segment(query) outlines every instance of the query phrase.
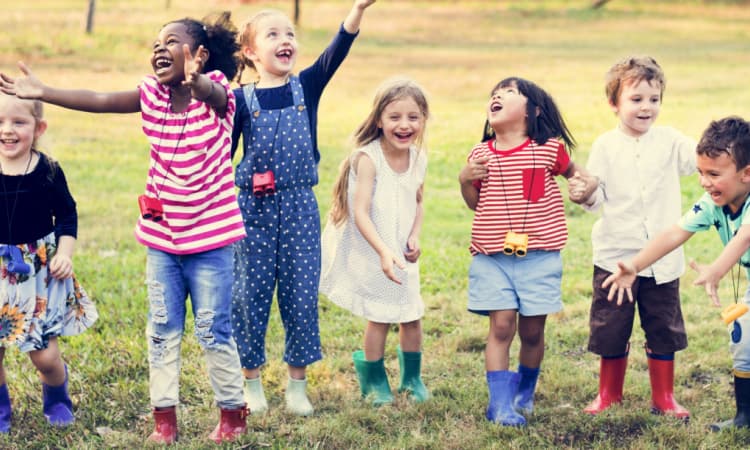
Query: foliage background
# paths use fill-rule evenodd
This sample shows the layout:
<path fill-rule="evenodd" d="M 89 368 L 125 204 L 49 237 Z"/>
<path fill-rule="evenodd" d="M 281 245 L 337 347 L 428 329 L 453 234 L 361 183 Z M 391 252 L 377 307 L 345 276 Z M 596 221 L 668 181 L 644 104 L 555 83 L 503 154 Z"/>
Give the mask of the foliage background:
<path fill-rule="evenodd" d="M 320 312 L 325 359 L 309 368 L 310 390 L 317 414 L 309 419 L 291 417 L 282 410 L 287 371 L 281 362 L 283 331 L 276 311 L 268 335 L 269 363 L 262 373 L 271 408 L 269 415 L 249 418 L 251 433 L 226 448 L 747 448 L 750 444 L 748 431 L 709 434 L 708 424 L 735 414 L 726 328 L 688 272 L 683 279 L 683 305 L 691 346 L 677 355 L 676 396 L 694 414 L 688 425 L 648 414 L 650 390 L 643 351 L 643 334 L 636 324 L 623 405 L 592 419 L 580 410 L 597 393 L 598 358 L 586 352 L 591 275 L 589 234 L 595 217 L 567 204 L 570 238 L 564 254 L 564 311 L 547 320 L 547 350 L 537 396 L 537 408 L 526 429 L 507 429 L 487 423 L 483 417 L 487 398 L 483 361 L 487 320 L 466 312 L 467 245 L 472 215 L 460 198 L 456 178 L 470 148 L 480 137 L 487 95 L 497 81 L 512 74 L 532 79 L 554 95 L 579 144 L 572 158 L 584 164 L 592 140 L 617 124 L 604 99 L 603 75 L 614 61 L 631 54 L 650 54 L 660 62 L 669 80 L 659 123 L 672 125 L 697 139 L 710 120 L 733 114 L 750 117 L 750 94 L 746 81 L 750 58 L 750 11 L 740 2 L 658 1 L 616 0 L 594 11 L 585 0 L 491 1 L 380 1 L 366 11 L 359 39 L 325 92 L 320 109 L 321 182 L 316 191 L 325 215 L 338 163 L 350 149 L 348 137 L 369 110 L 374 89 L 384 78 L 398 74 L 414 77 L 429 91 L 433 115 L 428 126 L 429 159 L 422 261 L 423 293 L 428 308 L 424 323 L 424 377 L 435 398 L 424 405 L 411 405 L 401 396 L 393 406 L 374 410 L 361 403 L 350 356 L 360 345 L 364 323 L 321 299 Z M 41 413 L 41 389 L 32 365 L 26 356 L 9 349 L 5 361 L 14 409 L 13 432 L 0 438 L 1 448 L 140 448 L 151 430 L 145 338 L 144 249 L 132 238 L 137 196 L 143 189 L 149 152 L 136 115 L 90 115 L 48 106 L 46 112 L 50 125 L 42 146 L 61 162 L 79 206 L 80 222 L 76 272 L 97 303 L 102 317 L 94 330 L 62 343 L 78 420 L 69 430 L 50 430 Z M 99 0 L 92 35 L 84 34 L 86 4 L 70 0 L 37 0 L 5 6 L 0 19 L 0 69 L 14 74 L 17 59 L 29 63 L 40 78 L 53 85 L 100 90 L 130 90 L 149 71 L 150 46 L 162 24 L 176 18 L 230 9 L 237 25 L 260 8 L 275 7 L 292 14 L 292 1 L 184 0 L 177 2 Z M 179 448 L 205 448 L 217 415 L 190 317 L 183 352 Z M 327 44 L 351 6 L 351 0 L 303 1 L 298 33 L 302 52 L 297 68 L 305 68 Z M 687 243 L 687 256 L 705 262 L 717 255 L 721 244 L 712 233 L 702 233 Z M 398 382 L 395 327 L 387 345 L 387 365 L 394 389 Z M 695 176 L 683 179 L 683 207 L 702 192 Z M 732 284 L 726 280 L 721 294 L 725 304 L 733 299 Z"/>

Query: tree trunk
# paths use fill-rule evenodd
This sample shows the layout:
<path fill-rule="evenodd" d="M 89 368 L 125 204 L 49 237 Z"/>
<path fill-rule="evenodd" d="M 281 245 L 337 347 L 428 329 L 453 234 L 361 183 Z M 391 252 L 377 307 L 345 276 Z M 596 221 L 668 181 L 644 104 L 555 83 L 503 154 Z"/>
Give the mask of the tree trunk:
<path fill-rule="evenodd" d="M 93 25 L 95 6 L 95 0 L 89 0 L 86 24 L 86 32 L 87 34 L 91 34 L 93 30 Z"/>
<path fill-rule="evenodd" d="M 597 9 L 603 6 L 611 0 L 596 0 L 592 5 L 592 9 Z"/>
<path fill-rule="evenodd" d="M 299 25 L 300 6 L 299 1 L 300 0 L 295 0 L 294 3 L 294 22 L 295 26 Z"/>

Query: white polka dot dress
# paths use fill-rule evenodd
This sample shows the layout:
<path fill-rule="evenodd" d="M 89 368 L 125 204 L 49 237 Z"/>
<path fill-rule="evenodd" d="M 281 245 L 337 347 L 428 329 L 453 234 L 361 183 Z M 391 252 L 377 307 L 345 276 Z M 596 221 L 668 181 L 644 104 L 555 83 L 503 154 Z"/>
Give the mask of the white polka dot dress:
<path fill-rule="evenodd" d="M 413 226 L 417 209 L 417 191 L 424 181 L 427 163 L 425 154 L 414 148 L 410 149 L 410 167 L 402 173 L 394 172 L 386 161 L 380 146 L 381 141 L 377 140 L 356 151 L 352 158 L 361 152 L 368 155 L 374 162 L 376 173 L 371 205 L 371 218 L 381 238 L 402 261 L 407 266 L 405 270 L 393 267 L 401 281 L 400 285 L 387 278 L 381 268 L 379 256 L 362 235 L 354 222 L 353 211 L 354 191 L 356 187 L 356 172 L 351 168 L 348 185 L 348 198 L 349 210 L 348 219 L 337 227 L 329 221 L 324 230 L 322 238 L 322 269 L 320 291 L 332 302 L 370 321 L 382 323 L 403 323 L 420 319 L 425 312 L 420 290 L 419 263 L 408 263 L 403 257 L 409 235 Z"/>

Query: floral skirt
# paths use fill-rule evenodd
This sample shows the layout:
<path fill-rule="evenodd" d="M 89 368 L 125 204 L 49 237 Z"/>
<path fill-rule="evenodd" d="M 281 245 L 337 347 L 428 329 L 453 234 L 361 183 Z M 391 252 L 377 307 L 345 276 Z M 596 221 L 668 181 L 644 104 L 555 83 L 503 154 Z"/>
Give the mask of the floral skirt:
<path fill-rule="evenodd" d="M 23 352 L 45 349 L 51 337 L 77 335 L 91 327 L 98 317 L 95 306 L 74 277 L 61 280 L 51 277 L 48 272 L 48 261 L 53 258 L 57 250 L 55 235 L 52 233 L 33 243 L 14 246 L 0 245 L 0 346 L 16 345 Z"/>

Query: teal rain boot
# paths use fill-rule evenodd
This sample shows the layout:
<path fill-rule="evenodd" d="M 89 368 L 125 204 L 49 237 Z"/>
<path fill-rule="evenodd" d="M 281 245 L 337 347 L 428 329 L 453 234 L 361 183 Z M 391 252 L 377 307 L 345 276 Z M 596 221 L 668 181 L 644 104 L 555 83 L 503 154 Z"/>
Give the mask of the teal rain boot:
<path fill-rule="evenodd" d="M 398 357 L 401 374 L 398 392 L 410 392 L 410 399 L 418 403 L 424 402 L 429 399 L 430 395 L 421 378 L 421 352 L 403 352 L 399 346 L 397 350 Z"/>
<path fill-rule="evenodd" d="M 393 398 L 382 358 L 376 361 L 366 361 L 364 351 L 359 350 L 354 352 L 352 356 L 360 384 L 362 397 L 366 397 L 370 396 L 372 405 L 376 407 L 392 403 Z"/>
<path fill-rule="evenodd" d="M 523 416 L 517 413 L 513 408 L 512 403 L 518 389 L 520 378 L 519 374 L 511 371 L 488 371 L 486 374 L 489 392 L 489 403 L 486 413 L 487 420 L 506 426 L 526 426 L 526 420 Z"/>
<path fill-rule="evenodd" d="M 534 395 L 538 378 L 540 372 L 540 368 L 529 368 L 519 364 L 518 369 L 520 380 L 518 390 L 514 398 L 514 408 L 519 412 L 523 414 L 529 414 L 533 413 Z"/>

